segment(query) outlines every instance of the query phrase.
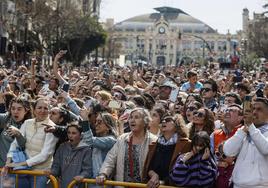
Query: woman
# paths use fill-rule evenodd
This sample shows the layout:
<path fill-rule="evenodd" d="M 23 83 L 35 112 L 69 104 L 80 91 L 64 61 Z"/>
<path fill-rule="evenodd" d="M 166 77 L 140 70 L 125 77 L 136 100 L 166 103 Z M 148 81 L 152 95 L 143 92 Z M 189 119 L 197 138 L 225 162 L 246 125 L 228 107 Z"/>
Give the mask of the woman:
<path fill-rule="evenodd" d="M 0 167 L 4 166 L 6 161 L 6 157 L 11 144 L 15 138 L 18 140 L 23 140 L 19 143 L 23 143 L 24 141 L 23 137 L 19 131 L 20 128 L 24 121 L 28 119 L 32 118 L 32 112 L 29 101 L 25 100 L 24 98 L 18 97 L 12 100 L 10 104 L 9 111 L 5 113 L 0 114 L 0 133 L 1 131 L 0 138 Z"/>
<path fill-rule="evenodd" d="M 60 187 L 65 188 L 68 186 L 73 179 L 80 182 L 84 178 L 92 178 L 92 150 L 87 144 L 82 141 L 82 128 L 79 124 L 72 123 L 67 126 L 67 132 L 69 141 L 62 144 L 58 149 L 54 158 L 51 170 L 48 174 L 51 174 L 61 179 L 60 183 Z"/>
<path fill-rule="evenodd" d="M 204 106 L 200 103 L 196 101 L 194 101 L 192 102 L 187 106 L 186 111 L 186 118 L 187 122 L 190 122 L 185 126 L 188 128 L 190 128 L 193 122 L 194 116 L 194 112 L 201 108 L 202 107 Z"/>
<path fill-rule="evenodd" d="M 162 119 L 161 134 L 156 143 L 152 143 L 149 147 L 149 150 L 144 167 L 143 176 L 143 182 L 148 182 L 146 186 L 153 188 L 158 187 L 161 182 L 166 185 L 170 184 L 169 177 L 169 172 L 173 166 L 179 154 L 189 152 L 191 148 L 191 141 L 187 137 L 187 132 L 183 123 L 184 121 L 180 115 L 172 116 L 172 114 L 166 114 Z"/>
<path fill-rule="evenodd" d="M 96 178 L 99 173 L 99 171 L 104 160 L 109 150 L 112 148 L 116 141 L 117 135 L 118 135 L 116 130 L 117 124 L 116 120 L 114 118 L 110 113 L 104 112 L 100 112 L 97 117 L 96 120 L 95 126 L 96 130 L 96 137 L 94 136 L 93 135 L 89 122 L 88 123 L 89 117 L 87 111 L 83 110 L 81 112 L 81 116 L 84 120 L 81 124 L 83 128 L 83 131 L 85 131 L 83 140 L 88 145 L 93 147 L 93 149 L 92 153 L 94 157 L 93 159 L 92 157 L 92 172 L 93 178 Z"/>
<path fill-rule="evenodd" d="M 200 109 L 194 112 L 193 123 L 191 127 L 190 128 L 190 132 L 189 137 L 192 141 L 194 134 L 200 131 L 206 131 L 209 135 L 213 132 L 215 127 L 214 120 L 214 114 L 209 109 L 205 108 L 200 108 Z"/>
<path fill-rule="evenodd" d="M 49 119 L 48 114 L 48 109 L 49 103 L 47 99 L 43 98 L 38 98 L 33 106 L 33 110 L 35 117 L 34 119 L 30 119 L 25 121 L 21 126 L 20 131 L 23 136 L 25 140 L 25 152 L 29 158 L 25 162 L 16 163 L 12 162 L 12 151 L 15 151 L 19 144 L 19 140 L 15 139 L 12 143 L 9 151 L 7 157 L 6 167 L 13 168 L 15 167 L 26 166 L 30 167 L 33 170 L 45 170 L 50 169 L 52 161 L 52 157 L 55 149 L 55 146 L 57 142 L 57 138 L 51 133 L 45 133 L 44 130 L 45 125 L 54 126 L 55 124 Z M 19 183 L 19 187 L 33 187 L 34 180 L 33 176 L 26 176 L 24 177 L 20 177 Z M 36 180 L 36 187 L 41 188 L 46 187 L 46 183 L 47 179 L 43 176 L 39 176 Z"/>
<path fill-rule="evenodd" d="M 210 138 L 208 134 L 204 131 L 199 131 L 201 132 L 196 133 L 192 140 L 192 146 L 191 151 L 185 154 L 180 154 L 173 168 L 170 173 L 170 177 L 173 182 L 178 186 L 192 187 L 207 188 L 213 188 L 217 174 L 217 170 L 215 161 L 213 156 L 210 150 Z"/>
<path fill-rule="evenodd" d="M 100 170 L 99 175 L 96 179 L 97 184 L 101 184 L 115 172 L 115 181 L 134 182 L 141 182 L 142 178 L 142 172 L 144 165 L 145 160 L 148 150 L 149 144 L 156 141 L 157 137 L 152 134 L 147 130 L 149 123 L 152 120 L 148 111 L 142 108 L 136 108 L 130 113 L 129 120 L 129 125 L 131 131 L 120 136 L 117 141 L 113 147 L 108 153 L 106 157 Z"/>
<path fill-rule="evenodd" d="M 56 146 L 56 151 L 59 146 L 62 143 L 68 140 L 67 131 L 67 124 L 71 122 L 79 120 L 79 117 L 74 114 L 66 109 L 62 107 L 54 107 L 50 110 L 49 114 L 49 118 L 57 125 L 53 126 L 46 126 L 44 130 L 46 131 L 44 132 L 50 132 L 54 134 L 59 140 Z"/>
<path fill-rule="evenodd" d="M 202 104 L 203 107 L 203 101 L 200 95 L 199 94 L 191 93 L 190 93 L 187 97 L 184 104 L 183 116 L 185 119 L 185 121 L 187 121 L 186 112 L 187 108 L 189 105 L 191 103 L 195 101 L 196 101 Z"/>
<path fill-rule="evenodd" d="M 157 136 L 161 135 L 160 134 L 160 125 L 163 114 L 164 116 L 165 111 L 160 106 L 157 106 L 153 107 L 153 108 L 150 113 L 152 118 L 152 120 L 149 125 L 149 131 L 153 134 Z"/>

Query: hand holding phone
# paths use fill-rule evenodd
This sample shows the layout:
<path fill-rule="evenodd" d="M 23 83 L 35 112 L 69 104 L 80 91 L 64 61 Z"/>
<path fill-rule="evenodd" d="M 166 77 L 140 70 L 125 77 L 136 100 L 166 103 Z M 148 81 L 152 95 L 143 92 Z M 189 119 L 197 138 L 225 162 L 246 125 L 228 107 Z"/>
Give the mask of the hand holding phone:
<path fill-rule="evenodd" d="M 250 126 L 248 125 L 252 124 L 253 119 L 252 108 L 252 96 L 248 95 L 246 95 L 244 100 L 243 107 L 244 121 L 244 125 L 246 126 Z"/>
<path fill-rule="evenodd" d="M 68 92 L 69 90 L 70 85 L 67 83 L 65 83 L 62 88 L 63 91 Z"/>

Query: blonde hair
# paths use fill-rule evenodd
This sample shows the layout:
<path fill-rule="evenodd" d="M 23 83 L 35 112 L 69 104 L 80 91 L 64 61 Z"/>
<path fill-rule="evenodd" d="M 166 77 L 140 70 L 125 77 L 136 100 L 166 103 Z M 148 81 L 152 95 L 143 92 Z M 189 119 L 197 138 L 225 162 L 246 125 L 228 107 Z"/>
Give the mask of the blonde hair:
<path fill-rule="evenodd" d="M 110 93 L 106 91 L 102 90 L 95 93 L 97 94 L 94 95 L 99 95 L 101 98 L 101 100 L 106 101 L 108 101 L 112 99 L 112 97 L 111 93 Z"/>

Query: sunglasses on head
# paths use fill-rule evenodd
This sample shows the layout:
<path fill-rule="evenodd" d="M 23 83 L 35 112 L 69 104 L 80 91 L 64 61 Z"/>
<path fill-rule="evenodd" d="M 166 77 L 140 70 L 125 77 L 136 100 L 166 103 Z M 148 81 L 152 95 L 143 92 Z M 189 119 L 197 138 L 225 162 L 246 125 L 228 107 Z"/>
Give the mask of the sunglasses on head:
<path fill-rule="evenodd" d="M 212 90 L 211 88 L 202 88 L 201 91 L 204 92 L 208 92 Z"/>
<path fill-rule="evenodd" d="M 191 106 L 186 109 L 192 112 L 196 110 L 197 110 L 197 108 L 193 106 Z"/>
<path fill-rule="evenodd" d="M 193 114 L 198 117 L 203 118 L 201 117 L 205 117 L 205 114 L 202 112 L 195 111 Z"/>

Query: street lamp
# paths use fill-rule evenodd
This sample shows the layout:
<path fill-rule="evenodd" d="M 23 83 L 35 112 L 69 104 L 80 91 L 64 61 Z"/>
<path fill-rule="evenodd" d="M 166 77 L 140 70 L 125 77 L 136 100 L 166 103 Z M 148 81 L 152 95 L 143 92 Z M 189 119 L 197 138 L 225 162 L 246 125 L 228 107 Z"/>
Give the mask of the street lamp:
<path fill-rule="evenodd" d="M 212 52 L 212 51 L 209 44 L 208 43 L 204 38 L 196 35 L 189 34 L 185 34 L 183 35 L 194 37 L 199 39 L 203 41 L 202 50 L 202 57 L 204 62 L 205 60 L 205 46 L 209 51 L 211 54 Z M 181 39 L 182 35 L 181 31 L 180 33 L 179 31 L 178 38 Z"/>

